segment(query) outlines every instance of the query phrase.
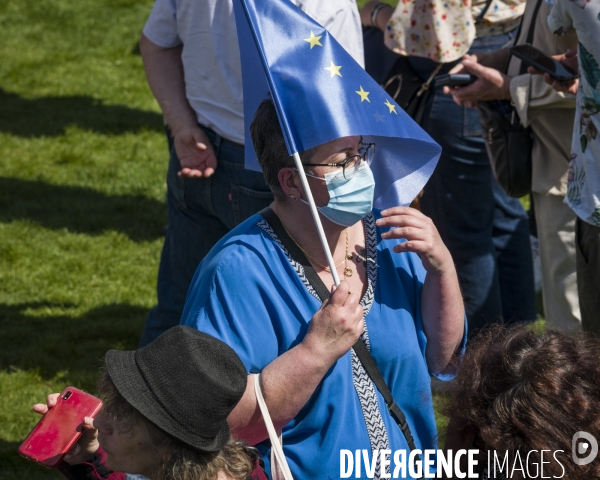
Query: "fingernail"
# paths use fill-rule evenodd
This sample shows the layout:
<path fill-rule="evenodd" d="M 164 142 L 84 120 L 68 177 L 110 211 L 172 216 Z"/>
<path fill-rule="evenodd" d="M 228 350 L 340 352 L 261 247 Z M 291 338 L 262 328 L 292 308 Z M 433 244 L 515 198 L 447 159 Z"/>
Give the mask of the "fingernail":
<path fill-rule="evenodd" d="M 378 219 L 377 221 L 376 219 L 376 225 L 380 225 L 384 222 L 383 221 L 382 219 Z"/>
<path fill-rule="evenodd" d="M 386 238 L 390 236 L 390 232 L 385 232 L 381 234 L 382 239 L 383 238 Z"/>

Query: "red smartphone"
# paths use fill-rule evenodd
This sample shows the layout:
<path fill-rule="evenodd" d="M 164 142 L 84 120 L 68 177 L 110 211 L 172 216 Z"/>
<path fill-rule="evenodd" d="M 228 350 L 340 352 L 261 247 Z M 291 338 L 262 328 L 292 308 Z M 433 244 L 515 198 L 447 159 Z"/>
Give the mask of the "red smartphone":
<path fill-rule="evenodd" d="M 67 387 L 58 397 L 56 405 L 45 414 L 18 449 L 19 454 L 48 468 L 54 468 L 61 462 L 63 458 L 74 445 L 82 434 L 82 422 L 84 417 L 95 417 L 102 407 L 102 401 L 95 397 L 74 387 Z"/>

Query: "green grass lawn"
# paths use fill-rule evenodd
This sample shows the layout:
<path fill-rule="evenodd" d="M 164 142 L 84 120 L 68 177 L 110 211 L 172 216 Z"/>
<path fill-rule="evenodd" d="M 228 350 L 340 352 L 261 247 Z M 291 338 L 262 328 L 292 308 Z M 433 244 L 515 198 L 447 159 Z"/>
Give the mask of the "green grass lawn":
<path fill-rule="evenodd" d="M 37 420 L 30 406 L 70 384 L 93 392 L 102 357 L 109 348 L 135 349 L 147 312 L 155 301 L 155 283 L 166 218 L 164 199 L 167 156 L 160 111 L 147 86 L 137 45 L 140 32 L 152 5 L 153 0 L 22 0 L 0 4 L 0 480 L 63 478 L 17 456 L 16 449 Z"/>
<path fill-rule="evenodd" d="M 137 43 L 143 25 L 152 5 L 152 0 L 22 0 L 18 2 L 0 2 L 0 206 L 0 479 L 63 478 L 17 456 L 16 448 L 38 419 L 29 406 L 70 384 L 93 392 L 101 358 L 109 348 L 135 348 L 148 310 L 155 301 L 155 282 L 166 217 L 164 201 L 167 156 L 160 112 L 146 84 Z"/>

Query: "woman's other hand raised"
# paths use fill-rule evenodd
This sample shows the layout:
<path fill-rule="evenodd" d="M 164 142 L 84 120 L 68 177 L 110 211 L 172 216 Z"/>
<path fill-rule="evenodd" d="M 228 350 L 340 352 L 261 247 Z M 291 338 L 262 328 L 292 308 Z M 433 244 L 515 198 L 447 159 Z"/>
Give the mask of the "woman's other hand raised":
<path fill-rule="evenodd" d="M 449 272 L 455 272 L 454 264 L 450 253 L 441 238 L 432 220 L 414 208 L 406 207 L 394 207 L 381 211 L 382 218 L 376 221 L 378 227 L 392 227 L 392 229 L 381 234 L 382 239 L 386 240 L 399 239 L 407 240 L 393 247 L 394 251 L 398 253 L 405 252 L 413 252 L 419 255 L 428 274 L 439 275 Z"/>

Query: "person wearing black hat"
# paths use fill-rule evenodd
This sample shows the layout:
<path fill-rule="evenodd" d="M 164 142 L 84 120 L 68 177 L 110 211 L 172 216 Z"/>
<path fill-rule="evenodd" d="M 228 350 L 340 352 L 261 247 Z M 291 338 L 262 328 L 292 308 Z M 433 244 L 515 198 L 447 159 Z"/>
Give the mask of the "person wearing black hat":
<path fill-rule="evenodd" d="M 83 420 L 84 434 L 59 468 L 70 479 L 122 479 L 124 475 L 116 472 L 138 473 L 153 480 L 193 480 L 266 479 L 257 462 L 258 457 L 249 446 L 231 439 L 227 417 L 243 395 L 246 387 L 246 371 L 240 359 L 230 347 L 211 336 L 185 326 L 177 326 L 167 331 L 150 344 L 136 351 L 109 350 L 105 358 L 105 370 L 98 384 L 99 395 L 104 399 L 104 408 L 94 419 L 87 417 Z M 34 405 L 34 411 L 43 414 L 55 405 L 58 394 L 48 396 L 47 404 Z"/>

